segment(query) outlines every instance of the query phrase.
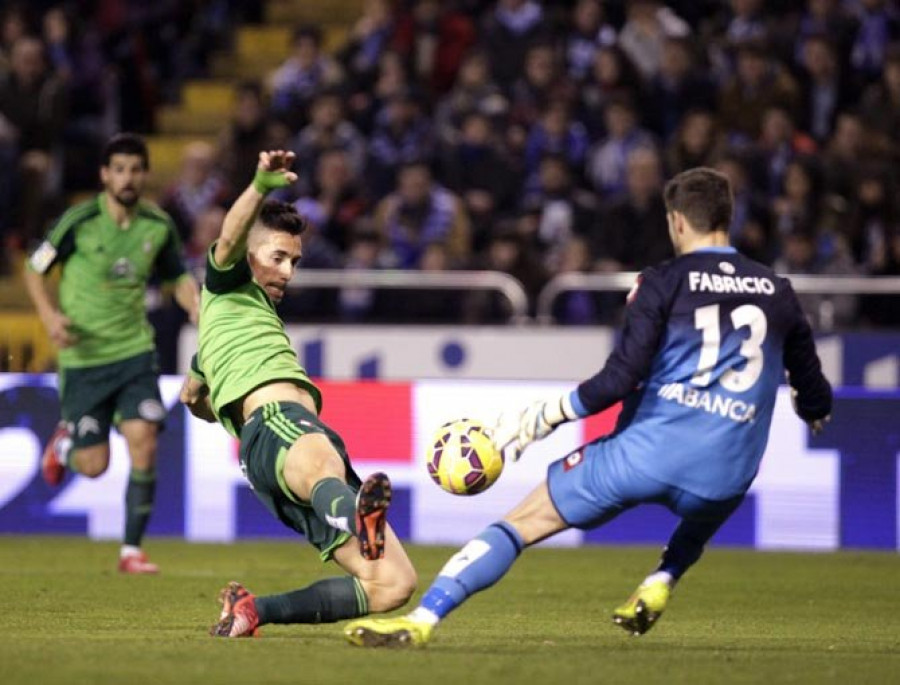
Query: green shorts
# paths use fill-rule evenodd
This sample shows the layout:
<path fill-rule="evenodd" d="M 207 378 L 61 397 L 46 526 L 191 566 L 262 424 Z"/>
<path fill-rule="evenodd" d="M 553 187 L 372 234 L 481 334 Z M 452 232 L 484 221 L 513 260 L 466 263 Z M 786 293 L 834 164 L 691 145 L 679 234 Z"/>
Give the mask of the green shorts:
<path fill-rule="evenodd" d="M 288 402 L 276 402 L 264 405 L 255 410 L 240 432 L 240 458 L 241 468 L 255 494 L 272 514 L 288 527 L 305 536 L 311 544 L 319 550 L 322 561 L 328 561 L 335 550 L 346 542 L 350 534 L 332 527 L 318 517 L 309 503 L 302 501 L 288 488 L 283 476 L 284 464 L 288 451 L 300 436 L 311 433 L 323 433 L 335 448 L 344 463 L 347 483 L 356 492 L 362 483 L 352 467 L 342 439 L 313 413 L 298 403 Z"/>
<path fill-rule="evenodd" d="M 112 363 L 88 367 L 61 368 L 59 372 L 59 389 L 62 419 L 68 423 L 74 448 L 88 447 L 108 441 L 110 426 L 124 420 L 141 419 L 163 426 L 166 412 L 161 400 L 158 384 L 159 373 L 155 352 L 151 351 Z"/>

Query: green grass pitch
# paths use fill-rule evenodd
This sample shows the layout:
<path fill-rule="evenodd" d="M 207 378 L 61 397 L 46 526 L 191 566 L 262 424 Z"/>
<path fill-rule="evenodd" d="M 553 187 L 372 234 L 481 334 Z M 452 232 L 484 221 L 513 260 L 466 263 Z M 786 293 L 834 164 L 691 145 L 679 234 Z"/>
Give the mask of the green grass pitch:
<path fill-rule="evenodd" d="M 185 683 L 366 683 L 474 684 L 538 683 L 881 683 L 900 682 L 900 557 L 889 553 L 794 554 L 712 549 L 678 588 L 661 623 L 643 638 L 631 638 L 609 621 L 610 612 L 654 564 L 659 550 L 639 546 L 528 550 L 500 585 L 474 598 L 443 625 L 427 649 L 412 651 L 363 650 L 344 644 L 339 625 L 266 626 L 260 640 L 214 640 L 205 632 L 219 612 L 214 598 L 222 584 L 235 578 L 260 594 L 288 590 L 333 572 L 303 542 L 201 545 L 151 539 L 146 548 L 163 569 L 159 577 L 121 577 L 115 571 L 116 545 L 74 538 L 0 537 L 3 633 L 0 643 L 0 681 L 3 685 Z M 412 547 L 410 553 L 420 573 L 420 590 L 424 588 L 452 551 L 446 548 Z"/>

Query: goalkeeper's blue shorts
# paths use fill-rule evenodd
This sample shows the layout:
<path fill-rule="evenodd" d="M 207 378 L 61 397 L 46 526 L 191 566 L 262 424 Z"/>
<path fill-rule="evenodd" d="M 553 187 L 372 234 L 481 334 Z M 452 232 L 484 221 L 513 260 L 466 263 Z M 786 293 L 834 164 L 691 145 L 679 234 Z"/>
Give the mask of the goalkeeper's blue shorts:
<path fill-rule="evenodd" d="M 732 514 L 744 498 L 742 494 L 723 500 L 711 500 L 700 497 L 675 486 L 653 479 L 634 467 L 621 449 L 608 449 L 611 441 L 602 439 L 584 446 L 550 465 L 548 469 L 548 486 L 551 499 L 559 514 L 570 526 L 581 529 L 592 529 L 610 521 L 623 512 L 640 504 L 647 503 L 662 504 L 683 519 L 714 524 L 713 531 Z"/>

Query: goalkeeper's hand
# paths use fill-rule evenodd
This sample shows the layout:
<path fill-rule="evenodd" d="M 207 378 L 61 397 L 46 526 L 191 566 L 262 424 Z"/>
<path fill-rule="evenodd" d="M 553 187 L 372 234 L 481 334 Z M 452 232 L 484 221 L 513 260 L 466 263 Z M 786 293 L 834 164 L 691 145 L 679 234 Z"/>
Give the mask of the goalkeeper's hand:
<path fill-rule="evenodd" d="M 297 174 L 289 170 L 295 159 L 295 152 L 281 150 L 260 152 L 259 161 L 256 173 L 253 180 L 253 187 L 262 195 L 266 195 L 273 190 L 285 187 L 295 182 L 298 178 Z"/>
<path fill-rule="evenodd" d="M 569 393 L 559 397 L 544 401 L 537 401 L 521 409 L 504 412 L 499 417 L 492 431 L 492 439 L 496 448 L 504 454 L 504 458 L 517 461 L 528 445 L 549 435 L 557 426 L 579 417 L 572 406 Z"/>
<path fill-rule="evenodd" d="M 830 421 L 831 417 L 830 414 L 822 418 L 813 420 L 805 420 L 810 430 L 814 436 L 820 434 L 824 429 L 825 425 Z M 791 387 L 790 397 L 794 411 L 799 415 L 797 400 L 798 391 Z"/>

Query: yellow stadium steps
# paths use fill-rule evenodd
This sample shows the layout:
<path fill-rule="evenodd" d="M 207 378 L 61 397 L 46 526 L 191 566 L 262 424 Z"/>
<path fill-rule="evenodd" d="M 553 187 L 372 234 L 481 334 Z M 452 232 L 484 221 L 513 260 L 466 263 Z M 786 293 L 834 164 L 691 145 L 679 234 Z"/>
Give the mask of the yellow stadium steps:
<path fill-rule="evenodd" d="M 268 23 L 283 24 L 292 24 L 336 22 L 340 21 L 351 25 L 362 13 L 365 0 L 270 0 L 266 3 L 265 18 Z"/>

